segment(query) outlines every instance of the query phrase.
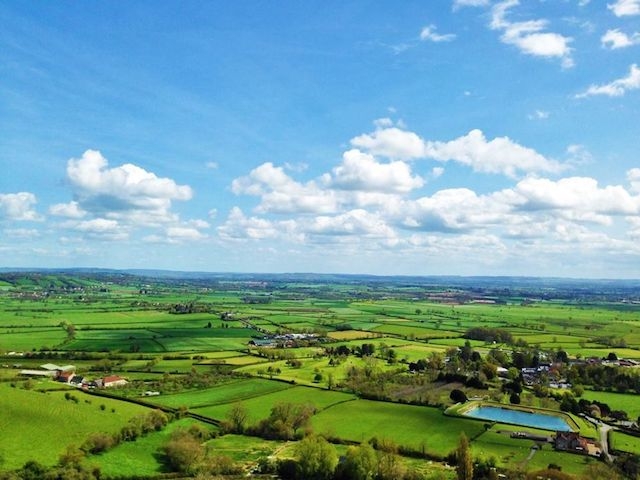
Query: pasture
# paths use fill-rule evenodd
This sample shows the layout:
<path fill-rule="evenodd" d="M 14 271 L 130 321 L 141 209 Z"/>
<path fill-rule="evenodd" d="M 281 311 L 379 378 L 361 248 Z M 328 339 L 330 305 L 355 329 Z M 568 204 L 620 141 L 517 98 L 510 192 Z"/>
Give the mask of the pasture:
<path fill-rule="evenodd" d="M 134 398 L 147 389 L 147 383 L 172 385 L 167 392 L 143 400 L 167 408 L 182 408 L 214 420 L 223 420 L 236 403 L 246 406 L 251 424 L 267 417 L 274 405 L 283 402 L 314 404 L 316 412 L 311 421 L 314 432 L 349 442 L 388 439 L 407 449 L 443 457 L 455 449 L 461 430 L 468 434 L 475 457 L 494 458 L 502 468 L 541 469 L 553 462 L 562 465 L 565 472 L 580 473 L 586 465 L 581 457 L 553 451 L 546 445 L 532 453 L 533 442 L 509 438 L 510 426 L 444 416 L 439 408 L 361 399 L 347 378 L 379 377 L 387 386 L 375 386 L 374 393 L 393 387 L 392 400 L 417 400 L 450 406 L 450 390 L 461 388 L 470 396 L 490 397 L 508 403 L 510 394 L 501 391 L 501 382 L 495 377 L 479 388 L 464 386 L 464 377 L 444 381 L 408 371 L 408 363 L 435 357 L 444 363 L 467 344 L 484 360 L 491 349 L 504 352 L 506 366 L 516 350 L 535 349 L 552 355 L 562 349 L 572 358 L 605 357 L 612 351 L 620 358 L 640 359 L 640 306 L 615 300 L 586 303 L 564 299 L 549 299 L 548 290 L 503 293 L 499 289 L 484 298 L 476 288 L 452 289 L 399 283 L 393 285 L 326 282 L 180 281 L 131 279 L 117 283 L 52 275 L 11 282 L 0 280 L 0 355 L 4 366 L 0 372 L 0 430 L 6 435 L 0 442 L 3 469 L 16 468 L 31 458 L 52 466 L 67 445 L 77 445 L 96 430 L 117 431 L 134 415 L 147 409 L 111 398 L 99 398 L 71 390 L 79 402 L 66 400 L 58 384 L 45 380 L 29 381 L 29 390 L 22 389 L 19 368 L 36 368 L 45 363 L 74 363 L 79 373 L 93 378 L 111 373 L 125 376 L 137 386 L 113 393 Z M 166 471 L 158 452 L 173 428 L 196 421 L 184 418 L 165 429 L 86 460 L 100 466 L 106 477 L 131 474 L 154 475 Z M 283 443 L 227 434 L 208 442 L 208 446 L 248 465 L 283 448 Z M 640 414 L 636 395 L 585 390 L 582 398 L 604 402 L 636 419 Z M 464 338 L 469 328 L 480 326 L 502 329 L 514 337 L 510 345 Z M 314 340 L 280 341 L 279 348 L 249 348 L 249 341 L 277 335 L 314 332 Z M 559 400 L 536 397 L 525 387 L 521 404 L 558 409 Z M 613 433 L 612 443 L 616 449 L 640 453 L 640 446 L 633 437 Z M 594 429 L 576 417 L 584 436 L 598 437 Z M 360 357 L 363 344 L 373 345 L 374 356 Z M 200 384 L 196 380 L 211 374 L 216 381 Z M 28 447 L 41 441 L 42 451 Z M 448 370 L 449 374 L 465 367 L 459 365 Z M 339 348 L 341 356 L 326 354 Z"/>
<path fill-rule="evenodd" d="M 98 432 L 116 433 L 135 415 L 148 412 L 146 408 L 112 399 L 92 396 L 79 391 L 70 392 L 78 399 L 78 403 L 64 398 L 65 392 L 59 391 L 43 392 L 12 387 L 6 383 L 0 383 L 0 430 L 4 439 L 0 442 L 0 451 L 6 461 L 2 468 L 9 469 L 20 467 L 28 460 L 35 460 L 45 465 L 54 465 L 68 445 L 80 445 L 90 434 Z"/>

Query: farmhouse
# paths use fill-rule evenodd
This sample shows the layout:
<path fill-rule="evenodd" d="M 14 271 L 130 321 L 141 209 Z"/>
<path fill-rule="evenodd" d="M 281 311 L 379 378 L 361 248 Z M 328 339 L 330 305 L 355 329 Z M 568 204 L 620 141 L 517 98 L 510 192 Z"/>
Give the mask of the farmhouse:
<path fill-rule="evenodd" d="M 123 378 L 116 375 L 112 375 L 110 376 L 104 377 L 102 380 L 102 387 L 107 388 L 122 386 L 126 385 L 128 383 L 126 379 Z"/>
<path fill-rule="evenodd" d="M 586 438 L 582 437 L 576 432 L 564 432 L 558 431 L 554 439 L 554 449 L 559 450 L 593 456 L 599 456 L 601 452 L 600 446 L 595 442 Z"/>
<path fill-rule="evenodd" d="M 63 383 L 68 383 L 73 379 L 75 375 L 75 371 L 61 371 L 57 376 L 57 380 Z"/>

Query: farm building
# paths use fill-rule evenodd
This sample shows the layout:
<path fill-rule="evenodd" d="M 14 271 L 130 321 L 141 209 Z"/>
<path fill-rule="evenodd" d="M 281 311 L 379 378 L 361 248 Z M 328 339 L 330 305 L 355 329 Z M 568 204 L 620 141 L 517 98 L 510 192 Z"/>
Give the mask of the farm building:
<path fill-rule="evenodd" d="M 103 378 L 102 381 L 102 387 L 107 388 L 122 386 L 126 385 L 128 383 L 127 380 L 121 377 L 116 375 L 111 375 L 113 376 L 108 376 Z"/>
<path fill-rule="evenodd" d="M 57 376 L 57 380 L 64 383 L 68 383 L 74 378 L 75 374 L 75 372 L 71 371 L 61 371 Z"/>
<path fill-rule="evenodd" d="M 600 446 L 595 442 L 589 439 L 582 437 L 577 432 L 562 432 L 558 431 L 554 439 L 554 448 L 558 450 L 594 456 L 599 456 L 601 452 Z"/>
<path fill-rule="evenodd" d="M 54 377 L 57 375 L 57 371 L 39 370 L 35 370 L 25 369 L 20 371 L 20 375 L 23 376 L 29 376 Z"/>

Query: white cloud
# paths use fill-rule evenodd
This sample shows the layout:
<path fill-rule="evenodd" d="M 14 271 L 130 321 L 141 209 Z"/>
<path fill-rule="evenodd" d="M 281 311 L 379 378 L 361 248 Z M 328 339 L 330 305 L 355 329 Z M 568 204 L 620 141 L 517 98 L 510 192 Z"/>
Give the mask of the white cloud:
<path fill-rule="evenodd" d="M 443 167 L 434 167 L 432 170 L 431 174 L 433 178 L 438 178 L 443 175 L 443 174 L 445 170 Z"/>
<path fill-rule="evenodd" d="M 19 239 L 28 240 L 40 237 L 41 235 L 39 231 L 35 229 L 30 229 L 19 228 L 15 229 L 7 229 L 3 230 L 4 235 L 7 237 Z"/>
<path fill-rule="evenodd" d="M 165 214 L 171 206 L 172 200 L 189 200 L 192 196 L 191 187 L 178 185 L 171 179 L 158 177 L 154 174 L 132 164 L 126 164 L 113 168 L 108 168 L 108 161 L 98 151 L 87 150 L 80 159 L 70 159 L 67 165 L 67 178 L 76 191 L 80 206 L 86 210 L 99 214 L 106 211 L 147 210 Z"/>
<path fill-rule="evenodd" d="M 213 161 L 210 161 L 205 164 L 206 168 L 210 169 L 215 170 L 219 168 L 219 164 L 218 163 Z"/>
<path fill-rule="evenodd" d="M 186 225 L 198 229 L 205 229 L 210 227 L 210 225 L 207 221 L 198 219 L 193 219 L 186 222 Z"/>
<path fill-rule="evenodd" d="M 567 162 L 572 165 L 584 165 L 592 163 L 593 159 L 593 155 L 591 153 L 584 145 L 576 144 L 572 144 L 567 147 L 567 153 L 568 157 Z"/>
<path fill-rule="evenodd" d="M 179 227 L 175 226 L 173 227 L 168 227 L 166 231 L 167 238 L 171 241 L 174 242 L 192 241 L 201 240 L 208 237 L 196 228 L 190 227 Z"/>
<path fill-rule="evenodd" d="M 409 165 L 401 161 L 396 161 L 386 164 L 379 163 L 372 155 L 364 153 L 354 148 L 344 153 L 342 163 L 334 168 L 330 177 L 326 177 L 329 184 L 336 188 L 349 190 L 372 191 L 386 193 L 406 193 L 416 188 L 420 188 L 425 184 L 420 176 L 412 176 Z"/>
<path fill-rule="evenodd" d="M 355 147 L 363 149 L 373 154 L 395 159 L 402 159 L 406 160 L 424 157 L 425 155 L 424 142 L 417 134 L 395 127 L 389 128 L 380 128 L 370 134 L 364 134 L 356 137 L 351 140 L 351 144 Z"/>
<path fill-rule="evenodd" d="M 225 223 L 218 228 L 218 232 L 221 238 L 228 240 L 245 240 L 250 239 L 257 240 L 261 239 L 274 238 L 278 236 L 278 232 L 277 228 L 271 221 L 255 217 L 246 217 L 240 208 L 233 207 Z"/>
<path fill-rule="evenodd" d="M 632 64 L 628 76 L 615 80 L 607 84 L 601 85 L 592 85 L 584 92 L 576 95 L 576 98 L 582 98 L 590 96 L 601 95 L 612 97 L 616 97 L 623 96 L 628 91 L 640 88 L 640 69 L 636 64 Z"/>
<path fill-rule="evenodd" d="M 92 238 L 110 241 L 128 240 L 129 234 L 125 227 L 119 224 L 116 220 L 112 220 L 103 218 L 96 218 L 91 220 L 81 221 L 75 225 L 74 229 Z"/>
<path fill-rule="evenodd" d="M 618 49 L 640 44 L 640 32 L 633 33 L 632 35 L 628 35 L 618 29 L 611 30 L 608 30 L 601 38 L 602 45 L 611 49 Z"/>
<path fill-rule="evenodd" d="M 457 36 L 454 34 L 438 34 L 436 31 L 437 29 L 435 25 L 424 26 L 420 34 L 420 39 L 424 41 L 429 41 L 437 43 L 453 41 Z"/>
<path fill-rule="evenodd" d="M 454 10 L 464 7 L 478 7 L 485 6 L 489 5 L 490 1 L 488 0 L 454 0 L 453 7 Z"/>
<path fill-rule="evenodd" d="M 618 17 L 640 15 L 640 0 L 617 0 L 612 4 L 608 4 L 607 8 L 613 11 L 614 15 Z"/>
<path fill-rule="evenodd" d="M 14 193 L 0 194 L 0 219 L 27 221 L 41 220 L 39 216 L 33 208 L 37 202 L 36 197 L 33 193 L 27 192 L 20 192 L 18 193 Z"/>
<path fill-rule="evenodd" d="M 635 215 L 640 213 L 640 198 L 631 196 L 622 186 L 607 186 L 601 189 L 595 179 L 586 177 L 569 177 L 556 181 L 540 178 L 527 178 L 521 181 L 510 192 L 500 192 L 509 196 L 509 202 L 520 209 L 529 211 L 542 210 L 558 210 L 565 213 L 573 212 L 573 218 L 584 218 L 582 214 L 597 215 L 601 214 L 610 215 Z M 515 194 L 512 198 L 511 193 Z"/>
<path fill-rule="evenodd" d="M 243 194 L 261 197 L 261 203 L 255 210 L 262 213 L 268 212 L 281 213 L 331 213 L 337 211 L 337 200 L 332 192 L 320 189 L 314 181 L 303 184 L 297 182 L 287 175 L 281 167 L 276 167 L 272 163 L 267 162 L 254 169 L 246 176 L 233 180 L 231 188 L 236 195 Z"/>
<path fill-rule="evenodd" d="M 408 229 L 437 232 L 449 232 L 466 231 L 491 225 L 503 224 L 510 207 L 502 204 L 487 196 L 479 196 L 472 190 L 465 188 L 440 190 L 430 197 L 423 197 L 413 201 L 408 201 L 403 204 L 400 209 L 389 213 L 398 224 Z"/>
<path fill-rule="evenodd" d="M 501 38 L 502 42 L 508 44 L 516 46 L 522 53 L 533 56 L 549 58 L 560 58 L 564 68 L 571 68 L 574 64 L 571 54 L 572 50 L 569 45 L 573 39 L 557 33 L 544 31 L 548 25 L 548 21 L 543 19 L 520 22 L 512 22 L 506 19 L 508 10 L 520 4 L 518 0 L 505 0 L 493 6 L 490 28 L 503 31 Z"/>
<path fill-rule="evenodd" d="M 640 194 L 640 168 L 631 168 L 627 173 L 627 179 L 631 186 L 631 188 L 634 193 Z"/>
<path fill-rule="evenodd" d="M 544 120 L 549 118 L 549 112 L 540 110 L 535 110 L 533 113 L 528 115 L 528 118 L 534 120 Z"/>
<path fill-rule="evenodd" d="M 49 208 L 49 212 L 51 215 L 64 217 L 71 218 L 82 218 L 88 213 L 82 209 L 76 201 L 73 201 L 68 203 L 54 204 Z"/>
<path fill-rule="evenodd" d="M 475 171 L 489 173 L 501 173 L 510 177 L 515 177 L 520 173 L 539 172 L 558 173 L 566 167 L 555 161 L 548 159 L 534 150 L 517 144 L 507 137 L 498 137 L 488 142 L 482 131 L 476 129 L 463 136 L 449 142 L 428 142 L 426 148 L 428 156 L 441 161 L 448 161 L 452 160 L 470 166 Z"/>
<path fill-rule="evenodd" d="M 378 215 L 374 214 L 362 209 L 355 209 L 336 216 L 321 216 L 315 217 L 305 229 L 307 233 L 323 235 L 353 235 L 386 238 L 395 238 L 395 233 L 393 229 L 387 225 L 383 219 Z"/>

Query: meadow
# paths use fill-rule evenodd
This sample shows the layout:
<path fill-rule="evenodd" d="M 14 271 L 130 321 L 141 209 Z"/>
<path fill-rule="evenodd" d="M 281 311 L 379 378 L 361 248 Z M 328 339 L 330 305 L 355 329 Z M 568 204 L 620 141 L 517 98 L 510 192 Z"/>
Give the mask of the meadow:
<path fill-rule="evenodd" d="M 613 353 L 619 358 L 640 359 L 640 306 L 625 302 L 596 300 L 586 303 L 571 300 L 571 295 L 560 288 L 558 298 L 541 299 L 539 290 L 508 292 L 503 287 L 485 290 L 382 283 L 273 281 L 261 283 L 237 279 L 177 281 L 132 277 L 115 281 L 96 276 L 59 278 L 55 275 L 37 278 L 26 276 L 0 280 L 0 431 L 6 434 L 0 440 L 1 469 L 12 470 L 33 459 L 52 466 L 68 445 L 78 445 L 96 430 L 114 434 L 133 416 L 149 408 L 120 400 L 144 400 L 145 405 L 191 413 L 197 418 L 213 422 L 224 421 L 238 404 L 246 409 L 248 425 L 268 417 L 273 407 L 286 402 L 314 405 L 309 428 L 338 442 L 392 441 L 403 449 L 429 457 L 444 458 L 456 448 L 462 431 L 471 439 L 472 453 L 478 458 L 494 458 L 501 469 L 541 469 L 552 463 L 563 465 L 564 471 L 579 475 L 587 465 L 582 457 L 552 450 L 547 444 L 532 454 L 533 443 L 505 435 L 515 427 L 443 415 L 453 389 L 462 389 L 469 395 L 509 402 L 498 378 L 486 380 L 486 389 L 465 386 L 461 379 L 437 380 L 435 375 L 409 374 L 408 364 L 435 358 L 442 363 L 441 372 L 448 371 L 445 361 L 467 347 L 483 358 L 496 350 L 508 356 L 517 350 L 512 344 L 464 338 L 470 328 L 480 326 L 505 330 L 520 349 L 532 349 L 552 356 L 563 350 L 571 359 L 603 358 Z M 99 466 L 105 478 L 136 474 L 153 475 L 168 471 L 160 450 L 174 429 L 199 422 L 194 418 L 184 418 L 133 442 L 126 442 L 100 455 L 87 457 L 86 462 Z M 19 375 L 21 368 L 37 368 L 47 362 L 75 365 L 78 373 L 94 379 L 109 373 L 125 376 L 131 384 L 106 399 L 67 389 L 52 380 L 27 381 Z M 288 449 L 282 442 L 229 434 L 208 441 L 207 445 L 248 466 L 269 455 L 285 455 Z M 640 415 L 636 393 L 615 393 L 585 389 L 581 398 L 603 402 L 635 419 Z M 310 335 L 302 340 L 279 340 L 278 348 L 254 348 L 248 342 L 292 333 Z M 530 387 L 521 394 L 523 404 L 558 409 L 560 401 L 553 397 L 537 398 Z M 640 454 L 635 438 L 615 432 L 611 439 L 615 448 Z M 582 435 L 597 438 L 594 427 L 577 418 Z M 158 390 L 158 396 L 140 398 L 144 390 Z M 64 398 L 70 390 L 78 399 L 77 403 Z M 356 353 L 366 345 L 373 355 Z M 380 391 L 393 398 L 371 398 Z M 404 459 L 410 465 L 425 461 Z M 29 448 L 37 441 L 41 449 Z"/>

